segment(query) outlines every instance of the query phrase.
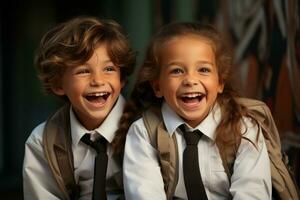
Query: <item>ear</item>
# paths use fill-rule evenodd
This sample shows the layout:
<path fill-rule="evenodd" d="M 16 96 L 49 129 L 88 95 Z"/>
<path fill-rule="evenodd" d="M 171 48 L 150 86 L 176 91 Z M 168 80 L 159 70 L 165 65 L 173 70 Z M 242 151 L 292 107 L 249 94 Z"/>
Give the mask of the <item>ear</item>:
<path fill-rule="evenodd" d="M 151 82 L 151 85 L 156 97 L 159 98 L 163 97 L 163 95 L 161 91 L 159 81 L 157 80 L 155 80 Z"/>
<path fill-rule="evenodd" d="M 64 89 L 60 86 L 54 86 L 56 87 L 52 87 L 51 89 L 53 92 L 55 94 L 59 96 L 61 96 L 65 95 Z"/>
<path fill-rule="evenodd" d="M 223 92 L 224 88 L 224 83 L 221 82 L 220 84 L 219 82 L 218 93 L 222 94 L 221 93 Z"/>

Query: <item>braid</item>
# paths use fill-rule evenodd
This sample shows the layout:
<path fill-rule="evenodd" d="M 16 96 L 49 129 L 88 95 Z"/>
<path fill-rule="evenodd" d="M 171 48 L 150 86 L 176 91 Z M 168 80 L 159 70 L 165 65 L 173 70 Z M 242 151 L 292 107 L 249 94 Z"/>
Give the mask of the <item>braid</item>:
<path fill-rule="evenodd" d="M 243 133 L 241 133 L 241 129 L 243 121 L 242 118 L 245 117 L 251 118 L 254 123 L 258 125 L 256 120 L 248 113 L 250 113 L 249 109 L 242 104 L 238 102 L 238 98 L 240 97 L 237 92 L 227 85 L 223 92 L 219 97 L 217 101 L 220 106 L 222 115 L 221 120 L 216 130 L 216 143 L 223 146 L 228 146 L 235 145 L 236 152 L 239 144 L 242 138 L 247 140 L 255 146 L 253 142 L 247 138 L 243 137 Z"/>
<path fill-rule="evenodd" d="M 236 101 L 236 97 L 238 97 L 237 93 L 236 93 L 232 90 L 227 90 L 225 89 L 218 99 L 218 102 L 220 106 L 222 115 L 221 120 L 218 126 L 216 131 L 217 135 L 216 139 L 216 143 L 221 143 L 225 145 L 231 145 L 235 143 L 235 140 L 239 141 L 241 138 L 240 128 L 241 126 L 241 120 L 243 113 L 243 107 Z"/>
<path fill-rule="evenodd" d="M 124 107 L 123 113 L 119 122 L 119 127 L 112 143 L 112 147 L 117 154 L 119 153 L 123 153 L 126 139 L 126 136 L 129 128 L 131 124 L 141 116 L 142 110 L 142 106 L 137 97 L 137 92 L 135 88 L 130 98 L 126 103 Z"/>

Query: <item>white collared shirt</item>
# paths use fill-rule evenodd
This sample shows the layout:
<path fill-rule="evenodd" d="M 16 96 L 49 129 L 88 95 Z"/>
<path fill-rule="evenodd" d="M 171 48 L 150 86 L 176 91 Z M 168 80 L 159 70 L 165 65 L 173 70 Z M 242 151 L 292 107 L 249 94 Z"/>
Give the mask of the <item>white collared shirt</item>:
<path fill-rule="evenodd" d="M 257 144 L 257 149 L 249 141 L 242 139 L 234 165 L 234 173 L 231 178 L 231 187 L 230 185 L 221 160 L 218 149 L 214 142 L 216 137 L 215 131 L 220 120 L 220 109 L 217 104 L 213 110 L 195 129 L 199 130 L 204 134 L 198 144 L 199 167 L 207 195 L 209 199 L 227 199 L 230 192 L 234 199 L 271 199 L 271 179 L 269 158 L 261 131 L 259 135 L 258 142 L 256 142 L 257 130 L 257 126 L 252 125 L 249 119 L 243 118 L 248 129 L 243 136 Z M 123 168 L 124 187 L 126 198 L 144 200 L 149 199 L 161 200 L 166 199 L 162 177 L 158 160 L 158 151 L 152 147 L 148 134 L 142 119 L 140 119 L 133 123 L 128 132 L 126 141 Z M 165 125 L 169 134 L 175 134 L 178 146 L 179 165 L 178 182 L 175 191 L 174 197 L 183 199 L 187 199 L 182 167 L 182 155 L 186 145 L 185 141 L 180 131 L 177 131 L 178 126 L 185 123 L 165 102 L 162 107 L 162 114 Z"/>
<path fill-rule="evenodd" d="M 27 140 L 25 146 L 25 153 L 23 167 L 23 177 L 24 199 L 63 199 L 63 195 L 59 189 L 53 177 L 48 164 L 44 156 L 42 140 L 45 122 L 35 128 Z M 84 128 L 76 118 L 71 108 L 70 111 L 71 134 L 72 140 L 72 149 L 74 161 L 74 174 L 76 183 L 80 186 L 80 199 L 92 199 L 94 164 L 94 159 L 97 153 L 91 148 L 87 148 L 87 146 L 80 141 L 81 137 L 86 133 L 92 132 Z M 108 159 L 107 178 L 113 176 L 111 175 L 122 169 L 117 165 L 114 160 L 111 159 L 112 155 L 111 143 L 115 135 L 115 132 L 118 128 L 118 123 L 122 113 L 125 102 L 124 98 L 120 95 L 114 107 L 99 127 L 92 131 L 95 134 L 100 133 L 108 142 L 108 149 L 107 147 Z M 108 200 L 116 199 L 117 195 L 108 195 Z"/>

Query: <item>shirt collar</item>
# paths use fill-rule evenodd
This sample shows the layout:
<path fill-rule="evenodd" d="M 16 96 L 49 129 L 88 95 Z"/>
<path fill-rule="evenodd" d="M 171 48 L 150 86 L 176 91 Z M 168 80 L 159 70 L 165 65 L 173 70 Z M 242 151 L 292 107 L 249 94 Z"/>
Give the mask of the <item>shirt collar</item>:
<path fill-rule="evenodd" d="M 186 124 L 190 129 L 194 130 L 198 129 L 199 130 L 205 135 L 209 138 L 214 141 L 216 137 L 216 133 L 215 132 L 221 118 L 221 110 L 217 102 L 206 118 L 198 125 L 193 129 L 194 128 L 189 127 L 181 117 L 177 115 L 177 113 L 171 109 L 169 105 L 165 102 L 164 101 L 161 109 L 164 122 L 164 123 L 169 134 L 172 135 L 178 127 L 182 124 Z"/>
<path fill-rule="evenodd" d="M 125 102 L 125 98 L 121 95 L 120 94 L 116 103 L 110 112 L 102 123 L 99 127 L 91 131 L 92 130 L 87 130 L 77 119 L 71 106 L 70 111 L 70 115 L 71 133 L 73 144 L 73 145 L 77 145 L 84 134 L 87 133 L 96 132 L 100 134 L 110 143 L 111 143 L 115 135 L 115 133 L 118 128 L 119 119 L 121 118 L 122 113 Z"/>
<path fill-rule="evenodd" d="M 169 134 L 172 135 L 175 131 L 180 125 L 185 123 L 182 118 L 177 115 L 176 112 L 171 109 L 169 105 L 165 102 L 163 102 L 161 110 L 164 123 Z"/>

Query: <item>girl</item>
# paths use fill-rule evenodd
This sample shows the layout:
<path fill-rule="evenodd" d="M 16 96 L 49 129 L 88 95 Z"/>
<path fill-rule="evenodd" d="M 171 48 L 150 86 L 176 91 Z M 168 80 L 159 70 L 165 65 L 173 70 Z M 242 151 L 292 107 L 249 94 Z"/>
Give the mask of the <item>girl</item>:
<path fill-rule="evenodd" d="M 227 199 L 231 196 L 235 199 L 271 199 L 271 180 L 269 159 L 263 136 L 257 122 L 249 116 L 248 109 L 237 101 L 237 94 L 230 85 L 231 56 L 220 36 L 213 27 L 194 23 L 172 23 L 162 28 L 154 37 L 148 49 L 144 63 L 141 68 L 133 95 L 133 101 L 126 107 L 141 107 L 145 109 L 151 106 L 159 109 L 166 134 L 175 139 L 177 157 L 175 171 L 175 177 L 170 177 L 175 183 L 175 188 L 166 190 L 168 183 L 164 183 L 165 175 L 160 168 L 162 164 L 159 159 L 159 152 L 153 147 L 142 117 L 134 122 L 129 129 L 126 140 L 123 170 L 125 194 L 128 199 L 170 199 L 174 198 L 181 199 Z M 228 148 L 232 143 L 236 144 L 236 139 L 239 143 L 233 168 L 234 170 L 230 182 L 223 168 L 218 143 Z M 200 141 L 196 142 L 196 159 L 188 163 L 195 162 L 195 167 L 188 168 L 186 162 L 185 151 L 190 144 L 185 137 L 190 134 L 183 132 L 196 130 L 202 134 Z M 125 114 L 122 119 L 133 120 L 139 112 L 134 111 L 135 115 Z M 196 193 L 200 190 L 202 184 L 206 193 L 202 198 Z M 193 192 L 194 178 L 198 174 L 196 181 L 202 180 L 197 187 Z M 193 171 L 192 177 L 187 177 L 189 172 L 187 168 Z M 230 138 L 234 138 L 233 142 Z"/>

